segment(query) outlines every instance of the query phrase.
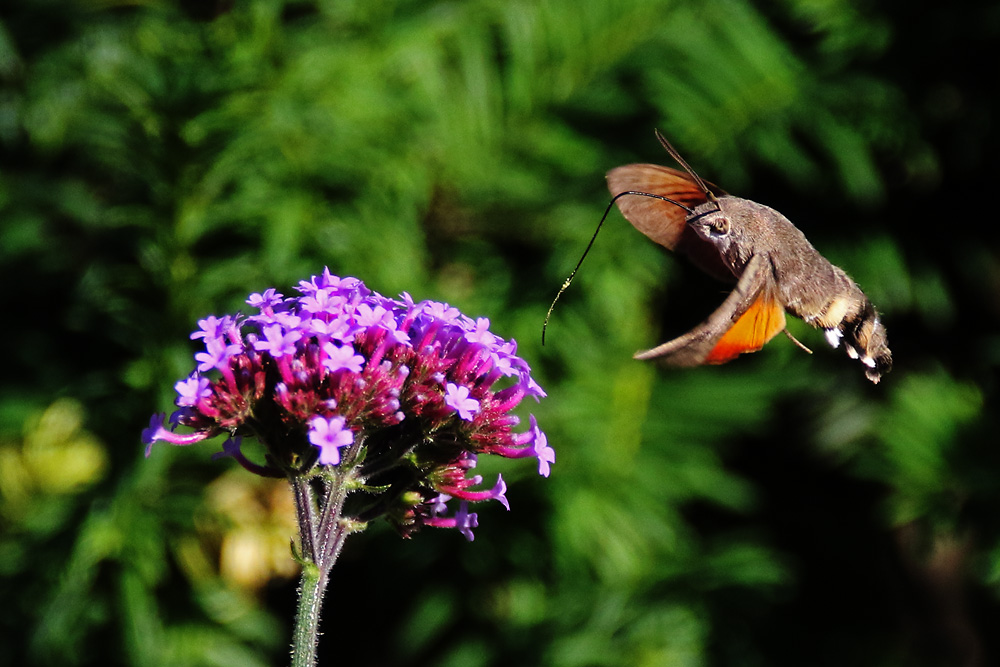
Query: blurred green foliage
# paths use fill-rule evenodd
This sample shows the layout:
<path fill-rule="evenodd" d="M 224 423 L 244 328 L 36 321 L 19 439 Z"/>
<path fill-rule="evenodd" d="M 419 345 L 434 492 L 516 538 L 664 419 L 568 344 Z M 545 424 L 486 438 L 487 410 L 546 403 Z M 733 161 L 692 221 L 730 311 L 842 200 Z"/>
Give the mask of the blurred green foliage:
<path fill-rule="evenodd" d="M 559 456 L 550 479 L 541 481 L 528 466 L 507 466 L 512 512 L 483 507 L 474 544 L 448 531 L 427 531 L 408 543 L 376 527 L 348 542 L 327 599 L 321 655 L 331 664 L 406 665 L 987 665 L 1000 656 L 1000 463 L 995 385 L 1000 357 L 1000 260 L 992 216 L 978 210 L 995 173 L 997 92 L 974 72 L 994 58 L 1000 15 L 995 3 L 706 0 L 702 2 L 317 0 L 22 0 L 0 11 L 0 265 L 7 295 L 6 349 L 11 350 L 0 396 L 0 665 L 264 665 L 285 663 L 295 588 L 287 573 L 232 575 L 234 543 L 266 563 L 287 511 L 251 478 L 234 498 L 264 498 L 250 516 L 216 500 L 233 466 L 209 460 L 210 448 L 157 448 L 147 461 L 137 438 L 150 413 L 170 407 L 172 383 L 192 367 L 189 333 L 201 316 L 237 311 L 248 292 L 290 286 L 327 266 L 382 291 L 445 300 L 516 338 L 550 395 L 536 410 Z M 784 341 L 722 367 L 670 372 L 630 358 L 714 308 L 720 293 L 614 216 L 554 314 L 544 349 L 538 334 L 548 301 L 582 251 L 608 198 L 602 173 L 628 161 L 666 162 L 651 133 L 658 126 L 706 179 L 788 214 L 826 255 L 853 275 L 885 314 L 897 369 L 873 388 L 857 366 L 796 321 L 792 331 L 818 351 L 808 357 Z M 247 517 L 260 516 L 261 534 L 245 542 Z"/>

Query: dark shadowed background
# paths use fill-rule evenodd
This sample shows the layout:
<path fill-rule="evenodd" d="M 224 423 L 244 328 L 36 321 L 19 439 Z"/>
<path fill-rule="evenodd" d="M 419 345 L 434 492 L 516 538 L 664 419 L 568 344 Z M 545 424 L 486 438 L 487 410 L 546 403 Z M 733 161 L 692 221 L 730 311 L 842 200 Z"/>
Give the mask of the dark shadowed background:
<path fill-rule="evenodd" d="M 217 442 L 184 449 L 159 446 L 144 460 L 139 435 L 153 412 L 171 409 L 173 383 L 192 369 L 190 332 L 205 315 L 239 311 L 247 295 L 273 286 L 283 292 L 327 266 L 386 294 L 447 301 L 513 338 L 550 396 L 534 409 L 558 456 L 551 478 L 541 480 L 528 462 L 505 461 L 483 472 L 507 477 L 512 510 L 482 505 L 476 541 L 430 529 L 406 542 L 382 525 L 350 539 L 336 568 L 325 610 L 322 664 L 486 666 L 987 666 L 1000 660 L 1000 458 L 996 398 L 1000 343 L 1000 268 L 995 215 L 1000 7 L 994 2 L 757 0 L 650 1 L 22 0 L 0 9 L 0 249 L 7 353 L 0 396 L 0 665 L 273 665 L 286 663 L 295 593 L 290 493 L 211 455 Z M 824 254 L 856 279 L 885 316 L 896 369 L 874 387 L 857 364 L 797 320 L 790 329 L 816 352 L 809 357 L 780 336 L 763 351 L 723 366 L 677 371 L 631 360 L 631 354 L 695 323 L 722 300 L 724 290 L 651 243 L 614 212 L 540 343 L 540 327 L 549 302 L 584 248 L 609 198 L 603 173 L 628 161 L 668 163 L 652 131 L 659 127 L 706 180 L 786 213 Z"/>

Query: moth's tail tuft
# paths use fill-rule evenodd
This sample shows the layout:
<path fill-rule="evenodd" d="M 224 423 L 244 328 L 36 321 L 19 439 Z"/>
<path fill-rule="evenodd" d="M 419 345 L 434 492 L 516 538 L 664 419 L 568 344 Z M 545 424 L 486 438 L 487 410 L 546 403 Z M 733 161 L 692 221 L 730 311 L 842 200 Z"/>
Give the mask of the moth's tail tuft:
<path fill-rule="evenodd" d="M 846 351 L 850 357 L 858 359 L 865 367 L 866 377 L 874 383 L 878 383 L 883 375 L 892 369 L 892 356 L 887 344 L 887 333 L 872 303 L 865 298 L 864 305 L 858 314 L 846 317 L 837 328 L 842 332 Z"/>

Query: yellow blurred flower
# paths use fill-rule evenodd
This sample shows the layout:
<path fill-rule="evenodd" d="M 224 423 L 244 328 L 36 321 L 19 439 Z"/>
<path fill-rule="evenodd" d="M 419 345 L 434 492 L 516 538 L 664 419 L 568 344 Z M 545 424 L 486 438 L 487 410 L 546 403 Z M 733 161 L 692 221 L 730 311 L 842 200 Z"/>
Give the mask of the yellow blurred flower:
<path fill-rule="evenodd" d="M 294 505 L 290 487 L 286 480 L 245 475 L 241 470 L 234 470 L 222 475 L 209 486 L 206 495 L 206 506 L 212 517 L 199 522 L 199 532 L 206 541 L 213 544 L 213 551 L 217 551 L 219 575 L 228 582 L 242 588 L 256 591 L 264 587 L 273 578 L 291 578 L 299 572 L 299 565 L 291 556 L 290 538 L 297 530 Z"/>
<path fill-rule="evenodd" d="M 73 399 L 58 399 L 39 415 L 26 421 L 23 439 L 19 442 L 0 444 L 0 509 L 6 516 L 16 516 L 31 502 L 41 496 L 66 495 L 76 493 L 102 478 L 107 466 L 107 458 L 104 445 L 83 427 L 83 406 Z"/>

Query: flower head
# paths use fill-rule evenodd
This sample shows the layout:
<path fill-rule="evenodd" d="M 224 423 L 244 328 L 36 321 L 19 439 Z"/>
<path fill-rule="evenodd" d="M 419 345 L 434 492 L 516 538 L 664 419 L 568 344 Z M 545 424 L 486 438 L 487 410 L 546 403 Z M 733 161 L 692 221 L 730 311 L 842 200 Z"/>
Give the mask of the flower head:
<path fill-rule="evenodd" d="M 196 371 L 175 385 L 178 408 L 167 422 L 158 414 L 142 435 L 148 451 L 155 441 L 184 446 L 222 434 L 230 436 L 222 453 L 255 473 L 290 477 L 311 474 L 330 466 L 350 466 L 355 476 L 358 501 L 348 506 L 360 522 L 384 515 L 406 536 L 425 525 L 456 527 L 469 537 L 478 520 L 465 504 L 493 498 L 507 506 L 506 485 L 500 478 L 491 490 L 473 490 L 483 479 L 468 475 L 480 454 L 536 458 L 540 475 L 548 476 L 555 455 L 532 415 L 528 431 L 514 432 L 520 420 L 510 412 L 527 396 L 542 398 L 545 393 L 531 376 L 528 364 L 516 354 L 516 343 L 492 334 L 488 318 L 471 319 L 447 304 L 430 301 L 415 302 L 407 293 L 393 300 L 371 291 L 357 278 L 334 276 L 327 270 L 298 285 L 299 296 L 285 298 L 273 289 L 251 295 L 246 302 L 257 311 L 248 316 L 206 317 L 191 338 L 201 340 L 205 349 L 195 354 Z M 241 437 L 255 437 L 262 442 L 267 454 L 265 463 L 252 463 L 240 450 Z M 462 503 L 453 516 L 446 517 L 446 502 L 452 497 Z M 191 429 L 190 433 L 175 433 L 177 425 Z"/>

